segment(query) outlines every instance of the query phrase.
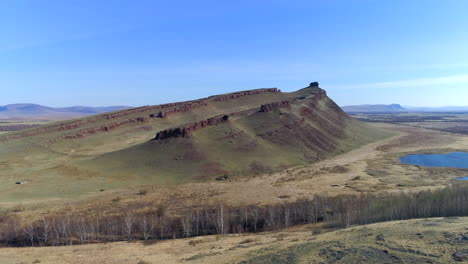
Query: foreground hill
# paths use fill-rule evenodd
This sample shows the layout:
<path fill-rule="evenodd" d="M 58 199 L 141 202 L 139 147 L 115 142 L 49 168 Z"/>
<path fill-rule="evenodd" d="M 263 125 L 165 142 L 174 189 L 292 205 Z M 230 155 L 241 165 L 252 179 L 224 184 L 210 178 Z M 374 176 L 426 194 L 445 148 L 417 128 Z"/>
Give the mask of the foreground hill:
<path fill-rule="evenodd" d="M 230 264 L 234 263 L 251 264 L 266 264 L 283 263 L 287 264 L 306 263 L 461 263 L 468 261 L 468 252 L 466 246 L 468 236 L 467 231 L 468 217 L 458 218 L 442 218 L 420 219 L 373 224 L 364 226 L 358 226 L 343 230 L 320 234 L 321 230 L 318 226 L 304 226 L 283 231 L 254 234 L 196 237 L 195 238 L 153 242 L 125 242 L 57 247 L 31 248 L 3 248 L 0 252 L 0 262 L 5 264 L 22 263 L 68 263 L 72 264 L 95 263 L 109 264 L 113 263 L 146 264 L 167 263 L 165 264 L 184 263 Z"/>
<path fill-rule="evenodd" d="M 11 104 L 4 106 L 0 106 L 0 119 L 22 119 L 33 120 L 37 119 L 56 120 L 63 120 L 80 117 L 98 114 L 108 112 L 120 110 L 128 108 L 128 106 L 119 106 L 99 107 L 77 106 L 58 108 L 51 107 L 35 104 Z"/>
<path fill-rule="evenodd" d="M 377 104 L 375 105 L 363 105 L 343 106 L 342 108 L 345 112 L 350 113 L 391 113 L 409 111 L 406 109 L 398 104 L 393 104 L 387 105 L 381 104 Z"/>
<path fill-rule="evenodd" d="M 0 136 L 0 162 L 5 168 L 0 172 L 1 190 L 5 196 L 12 200 L 43 197 L 67 196 L 141 184 L 176 183 L 272 172 L 292 166 L 312 163 L 388 136 L 380 130 L 371 128 L 348 116 L 318 86 L 317 82 L 307 87 L 291 93 L 284 93 L 275 88 L 252 90 L 214 96 L 192 101 L 134 108 L 84 118 L 54 123 Z M 11 187 L 17 180 L 29 183 L 22 186 Z"/>

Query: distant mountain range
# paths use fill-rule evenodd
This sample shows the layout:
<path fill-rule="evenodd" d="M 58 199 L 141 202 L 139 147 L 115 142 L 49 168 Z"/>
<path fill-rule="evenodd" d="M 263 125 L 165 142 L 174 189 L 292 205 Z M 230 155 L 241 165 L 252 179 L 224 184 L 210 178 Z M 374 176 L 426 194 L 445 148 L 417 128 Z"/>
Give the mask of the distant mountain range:
<path fill-rule="evenodd" d="M 61 108 L 57 108 L 51 107 L 35 104 L 11 104 L 4 106 L 0 106 L 0 119 L 44 119 L 59 120 L 64 119 L 75 118 L 109 112 L 125 109 L 130 107 L 128 106 L 116 106 L 100 107 L 78 106 L 74 106 Z"/>
<path fill-rule="evenodd" d="M 407 109 L 407 111 L 412 111 L 412 112 L 416 111 L 421 112 L 468 112 L 468 106 L 454 106 L 434 107 L 421 107 L 409 106 L 405 106 L 405 109 Z"/>
<path fill-rule="evenodd" d="M 434 107 L 426 107 L 406 106 L 402 106 L 399 104 L 391 104 L 387 105 L 383 104 L 368 104 L 366 105 L 361 105 L 343 106 L 342 108 L 345 112 L 350 113 L 387 113 L 410 112 L 468 112 L 468 106 L 456 106 Z"/>
<path fill-rule="evenodd" d="M 351 113 L 386 113 L 403 112 L 408 111 L 408 110 L 404 108 L 399 104 L 393 104 L 387 105 L 381 104 L 369 105 L 363 105 L 345 106 L 341 108 L 346 112 Z"/>

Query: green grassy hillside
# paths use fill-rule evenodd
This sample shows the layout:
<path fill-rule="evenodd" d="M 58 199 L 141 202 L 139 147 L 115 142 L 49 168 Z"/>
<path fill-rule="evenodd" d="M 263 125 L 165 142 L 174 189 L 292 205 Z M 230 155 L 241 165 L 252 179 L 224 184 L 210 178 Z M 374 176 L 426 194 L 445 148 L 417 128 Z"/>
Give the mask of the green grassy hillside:
<path fill-rule="evenodd" d="M 235 177 L 276 171 L 292 166 L 308 164 L 352 149 L 387 136 L 385 132 L 367 126 L 349 117 L 320 88 L 313 86 L 291 93 L 282 93 L 275 89 L 262 89 L 215 96 L 198 100 L 173 104 L 135 108 L 84 118 L 50 124 L 21 131 L 8 133 L 0 136 L 0 190 L 4 201 L 22 201 L 53 197 L 71 197 L 115 188 L 147 184 L 175 183 L 213 179 L 220 176 Z M 155 140 L 156 132 L 182 130 L 187 128 L 191 131 L 185 136 L 176 136 Z M 207 119 L 221 115 L 230 116 L 226 122 L 212 124 Z M 16 181 L 25 181 L 27 184 L 15 185 Z"/>
<path fill-rule="evenodd" d="M 229 122 L 196 131 L 187 138 L 182 137 L 148 141 L 130 148 L 98 156 L 78 164 L 83 167 L 91 168 L 102 173 L 108 172 L 123 177 L 130 175 L 137 175 L 153 183 L 171 183 L 197 179 L 208 179 L 225 175 L 230 176 L 247 175 L 277 171 L 288 167 L 311 163 L 330 156 L 345 152 L 363 144 L 374 141 L 382 136 L 381 132 L 370 128 L 350 118 L 341 112 L 327 96 L 318 102 L 311 113 L 303 113 L 304 109 L 311 109 L 307 101 L 297 103 L 288 108 L 280 108 L 267 112 L 257 112 L 232 118 Z"/>

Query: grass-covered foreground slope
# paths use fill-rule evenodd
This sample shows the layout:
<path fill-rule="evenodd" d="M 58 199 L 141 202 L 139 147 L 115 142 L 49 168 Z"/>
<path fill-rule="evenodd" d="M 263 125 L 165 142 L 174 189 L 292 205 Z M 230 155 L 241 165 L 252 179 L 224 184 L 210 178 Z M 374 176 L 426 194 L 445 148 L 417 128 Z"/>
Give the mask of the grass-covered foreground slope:
<path fill-rule="evenodd" d="M 466 228 L 468 222 L 467 218 L 439 218 L 435 219 L 428 219 L 392 222 L 376 224 L 320 235 L 317 240 L 291 246 L 281 250 L 273 249 L 265 249 L 263 253 L 260 251 L 253 254 L 258 256 L 239 262 L 245 264 L 264 264 L 283 263 L 287 264 L 312 263 L 459 263 L 468 261 L 468 251 L 467 247 L 468 235 Z"/>
<path fill-rule="evenodd" d="M 349 117 L 316 84 L 291 93 L 283 93 L 276 89 L 261 89 L 214 96 L 198 100 L 171 104 L 135 108 L 78 119 L 54 123 L 21 131 L 0 135 L 0 191 L 4 202 L 13 202 L 30 199 L 71 196 L 134 185 L 184 182 L 211 179 L 225 175 L 229 177 L 274 171 L 296 165 L 311 163 L 349 150 L 387 136 L 384 132 L 367 126 Z M 15 185 L 16 181 L 23 181 L 27 184 Z"/>
<path fill-rule="evenodd" d="M 14 248 L 3 248 L 0 252 L 0 262 L 5 264 L 16 263 L 68 263 L 72 264 L 93 263 L 124 263 L 135 264 L 139 263 L 152 264 L 160 263 L 171 264 L 178 263 L 231 264 L 235 263 L 250 264 L 271 264 L 282 263 L 286 264 L 353 263 L 465 263 L 468 259 L 467 243 L 468 235 L 466 228 L 468 224 L 468 217 L 442 218 L 420 219 L 382 223 L 352 227 L 348 229 L 319 234 L 320 230 L 317 226 L 305 226 L 277 232 L 238 235 L 212 236 L 154 242 L 124 242 L 56 247 Z"/>

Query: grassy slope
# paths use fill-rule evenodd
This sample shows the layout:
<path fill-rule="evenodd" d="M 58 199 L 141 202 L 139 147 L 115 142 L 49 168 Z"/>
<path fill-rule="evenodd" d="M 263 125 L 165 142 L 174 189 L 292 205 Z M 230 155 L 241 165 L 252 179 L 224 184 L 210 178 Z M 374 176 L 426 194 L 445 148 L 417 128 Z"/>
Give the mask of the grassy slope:
<path fill-rule="evenodd" d="M 78 132 L 82 129 L 98 127 L 156 113 L 160 110 L 150 110 L 110 119 L 106 119 L 104 114 L 64 121 L 60 121 L 49 125 L 30 129 L 9 135 L 9 137 L 29 133 L 34 133 L 41 130 L 79 122 L 81 127 L 64 130 L 53 130 L 46 133 L 38 134 L 24 139 L 29 140 L 33 139 L 35 143 L 39 144 L 49 149 L 65 154 L 93 155 L 100 154 L 127 148 L 147 141 L 154 137 L 156 132 L 166 129 L 175 127 L 198 120 L 203 120 L 216 115 L 240 111 L 260 106 L 262 104 L 283 100 L 294 96 L 293 94 L 283 93 L 265 93 L 263 94 L 251 95 L 228 101 L 211 102 L 206 106 L 195 108 L 189 112 L 179 113 L 174 114 L 165 119 L 155 118 L 148 119 L 148 122 L 136 123 L 130 123 L 104 133 L 97 133 L 91 136 L 75 139 L 62 139 L 61 136 L 72 135 Z M 28 144 L 22 139 L 16 141 L 17 144 Z M 113 112 L 114 113 L 122 113 L 126 110 Z"/>
<path fill-rule="evenodd" d="M 279 109 L 265 113 L 258 112 L 232 120 L 229 123 L 203 129 L 196 132 L 189 138 L 178 138 L 159 141 L 151 141 L 123 150 L 103 155 L 81 163 L 80 166 L 104 173 L 110 173 L 126 179 L 135 177 L 146 183 L 173 183 L 191 181 L 195 179 L 205 179 L 223 175 L 232 176 L 276 171 L 292 166 L 302 165 L 347 151 L 387 136 L 384 132 L 367 126 L 347 117 L 338 109 L 332 110 L 330 104 L 334 104 L 330 99 L 326 98 L 319 103 L 312 116 L 306 116 L 304 123 L 298 124 L 302 118 L 300 111 L 305 105 L 296 105 L 289 109 Z"/>
<path fill-rule="evenodd" d="M 31 263 L 36 260 L 42 263 L 68 263 L 72 264 L 95 263 L 111 264 L 116 263 L 143 263 L 152 264 L 161 263 L 170 264 L 179 263 L 230 264 L 234 263 L 251 264 L 263 264 L 284 263 L 289 264 L 318 263 L 457 263 L 453 257 L 454 251 L 466 249 L 466 242 L 462 238 L 463 233 L 466 237 L 465 228 L 468 224 L 468 218 L 444 218 L 420 219 L 382 223 L 354 227 L 329 233 L 317 234 L 318 229 L 314 226 L 306 226 L 278 232 L 252 234 L 202 237 L 165 241 L 155 243 L 127 242 L 59 247 L 33 248 L 3 248 L 0 252 L 0 262 L 5 264 L 16 263 Z"/>
<path fill-rule="evenodd" d="M 249 96 L 221 102 L 210 102 L 207 106 L 196 108 L 189 112 L 175 114 L 166 119 L 152 119 L 148 122 L 125 125 L 110 131 L 79 139 L 65 140 L 58 137 L 69 134 L 76 133 L 77 129 L 54 131 L 4 142 L 0 141 L 0 164 L 3 168 L 0 172 L 0 190 L 2 202 L 14 202 L 49 198 L 70 197 L 117 188 L 145 184 L 176 183 L 210 178 L 225 174 L 234 175 L 273 170 L 278 170 L 285 167 L 309 163 L 318 157 L 322 158 L 347 151 L 366 143 L 388 136 L 385 132 L 370 128 L 352 119 L 347 118 L 328 98 L 321 100 L 314 110 L 314 114 L 306 118 L 304 124 L 297 126 L 291 126 L 291 122 L 301 120 L 300 110 L 306 105 L 302 104 L 293 105 L 290 110 L 281 109 L 266 113 L 257 113 L 233 117 L 231 122 L 197 131 L 190 139 L 172 139 L 162 142 L 148 141 L 160 130 L 177 126 L 216 115 L 252 109 L 256 111 L 261 104 L 304 96 L 313 96 L 318 90 L 314 88 L 306 88 L 293 93 L 268 93 Z M 85 128 L 106 124 L 107 120 L 101 115 L 79 119 Z M 14 133 L 9 133 L 8 136 L 34 132 L 63 124 L 70 124 L 75 120 L 57 123 Z M 120 118 L 126 119 L 143 115 L 138 113 Z M 26 185 L 14 185 L 19 180 L 28 181 Z"/>
<path fill-rule="evenodd" d="M 323 235 L 317 241 L 302 243 L 280 250 L 267 250 L 254 253 L 254 255 L 260 255 L 239 263 L 246 264 L 264 264 L 283 263 L 288 264 L 311 263 L 429 263 L 456 263 L 452 255 L 458 250 L 465 249 L 463 238 L 467 234 L 464 228 L 468 222 L 467 218 L 436 218 L 428 219 L 392 222 L 376 224 L 339 231 Z"/>

